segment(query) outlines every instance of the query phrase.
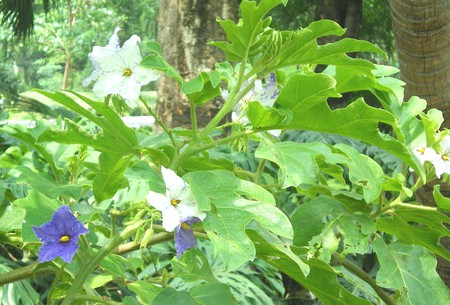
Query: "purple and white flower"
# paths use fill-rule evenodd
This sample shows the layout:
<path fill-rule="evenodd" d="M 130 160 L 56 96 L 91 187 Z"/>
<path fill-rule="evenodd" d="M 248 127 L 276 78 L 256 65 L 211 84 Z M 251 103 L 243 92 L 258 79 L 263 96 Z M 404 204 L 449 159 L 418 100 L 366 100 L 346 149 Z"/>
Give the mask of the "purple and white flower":
<path fill-rule="evenodd" d="M 193 247 L 196 243 L 193 233 L 190 228 L 194 223 L 202 221 L 207 215 L 199 209 L 198 205 L 195 201 L 191 192 L 188 184 L 172 170 L 161 167 L 161 172 L 166 186 L 166 190 L 165 194 L 150 191 L 146 198 L 149 204 L 161 212 L 162 216 L 162 223 L 164 228 L 169 232 L 175 231 L 175 243 L 177 251 L 178 257 L 189 248 Z"/>

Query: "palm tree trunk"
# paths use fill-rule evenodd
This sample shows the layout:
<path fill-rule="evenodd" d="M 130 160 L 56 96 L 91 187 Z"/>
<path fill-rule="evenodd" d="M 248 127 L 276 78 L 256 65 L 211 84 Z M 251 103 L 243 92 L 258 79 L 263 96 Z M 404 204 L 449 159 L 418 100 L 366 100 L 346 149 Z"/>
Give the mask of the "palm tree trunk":
<path fill-rule="evenodd" d="M 448 49 L 450 42 L 449 22 L 450 10 L 450 2 L 446 0 L 431 0 L 427 1 L 409 0 L 390 0 L 393 23 L 393 28 L 397 46 L 397 51 L 402 79 L 406 82 L 405 93 L 405 100 L 415 95 L 427 100 L 429 108 L 436 108 L 442 111 L 445 120 L 442 127 L 450 128 L 450 53 Z M 417 200 L 426 205 L 435 205 L 433 194 L 433 184 L 440 181 L 432 181 L 417 192 Z M 446 285 L 450 287 L 450 263 L 439 257 L 437 271 Z M 450 196 L 450 189 L 448 185 L 441 185 L 441 190 L 444 195 Z M 450 251 L 450 239 L 442 239 L 440 243 Z"/>
<path fill-rule="evenodd" d="M 430 108 L 437 108 L 443 112 L 445 120 L 443 127 L 450 128 L 450 53 L 448 48 L 450 44 L 449 19 L 450 13 L 450 2 L 446 0 L 420 1 L 413 0 L 390 0 L 393 22 L 393 28 L 397 45 L 397 51 L 402 79 L 406 82 L 405 93 L 405 100 L 414 95 L 426 99 Z"/>

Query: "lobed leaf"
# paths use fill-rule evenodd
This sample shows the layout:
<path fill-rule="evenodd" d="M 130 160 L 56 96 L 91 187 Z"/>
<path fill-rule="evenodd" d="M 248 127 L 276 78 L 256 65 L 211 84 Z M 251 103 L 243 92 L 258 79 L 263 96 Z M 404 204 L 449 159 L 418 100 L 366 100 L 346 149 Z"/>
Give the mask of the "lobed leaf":
<path fill-rule="evenodd" d="M 436 259 L 432 254 L 422 247 L 415 245 L 410 246 L 400 243 L 386 244 L 380 236 L 374 240 L 372 245 L 380 264 L 380 268 L 377 274 L 377 284 L 386 288 L 393 288 L 398 291 L 396 304 L 404 305 L 443 304 L 447 304 L 450 299 L 450 291 L 441 280 L 436 272 Z"/>
<path fill-rule="evenodd" d="M 203 223 L 205 230 L 214 246 L 216 252 L 224 261 L 230 270 L 236 268 L 255 257 L 255 247 L 245 232 L 246 227 L 253 221 L 260 223 L 265 229 L 283 237 L 292 238 L 292 228 L 288 218 L 275 205 L 273 196 L 260 186 L 238 178 L 231 172 L 220 170 L 214 171 L 199 171 L 188 173 L 185 177 L 189 183 L 194 197 L 202 210 L 210 210 Z"/>

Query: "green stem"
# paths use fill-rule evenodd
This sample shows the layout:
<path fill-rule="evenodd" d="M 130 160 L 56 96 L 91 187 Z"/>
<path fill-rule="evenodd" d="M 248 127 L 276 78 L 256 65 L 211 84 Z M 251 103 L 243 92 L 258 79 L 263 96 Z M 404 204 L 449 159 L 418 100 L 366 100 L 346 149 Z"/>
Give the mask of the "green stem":
<path fill-rule="evenodd" d="M 261 176 L 264 169 L 265 165 L 267 161 L 267 159 L 262 159 L 260 163 L 259 162 L 258 167 L 255 174 L 254 183 L 258 183 L 259 180 Z"/>
<path fill-rule="evenodd" d="M 405 191 L 402 191 L 393 201 L 383 207 L 379 209 L 373 214 L 371 216 L 372 219 L 374 219 L 388 211 L 391 210 L 397 206 L 404 205 L 403 201 L 409 197 L 406 193 Z M 410 191 L 414 194 L 419 188 L 423 186 L 423 180 L 419 177 L 415 183 L 411 188 Z M 417 208 L 421 206 L 418 206 L 409 204 L 408 207 L 412 206 Z"/>
<path fill-rule="evenodd" d="M 56 274 L 55 278 L 53 281 L 48 293 L 48 300 L 49 298 L 48 304 L 51 305 L 54 303 L 54 299 L 52 297 L 53 291 L 54 293 L 55 288 L 58 284 L 58 283 L 64 272 L 64 269 L 67 264 L 68 263 L 64 262 Z"/>
<path fill-rule="evenodd" d="M 209 143 L 202 146 L 195 146 L 189 145 L 189 148 L 181 154 L 179 156 L 176 160 L 172 162 L 171 167 L 175 169 L 183 163 L 187 159 L 192 156 L 201 152 L 209 149 L 229 142 L 242 137 L 247 136 L 260 131 L 260 130 L 256 129 L 254 130 L 247 130 L 233 134 L 232 135 Z"/>
<path fill-rule="evenodd" d="M 192 139 L 195 141 L 197 138 L 197 123 L 196 108 L 194 103 L 190 101 L 190 111 L 191 119 L 192 135 Z"/>
<path fill-rule="evenodd" d="M 390 295 L 377 285 L 375 280 L 360 268 L 347 259 L 345 258 L 341 258 L 338 253 L 333 253 L 333 262 L 338 265 L 340 265 L 364 281 L 371 286 L 380 298 L 388 305 L 397 305 L 392 299 Z"/>
<path fill-rule="evenodd" d="M 141 96 L 139 97 L 143 104 L 146 109 L 155 120 L 155 121 L 164 131 L 169 137 L 175 149 L 175 153 L 179 152 L 178 151 L 178 145 L 171 131 L 159 118 L 156 114 L 151 108 L 145 100 Z"/>
<path fill-rule="evenodd" d="M 212 130 L 213 130 L 218 126 L 220 122 L 228 113 L 232 111 L 235 106 L 254 86 L 254 81 L 250 82 L 243 90 L 240 90 L 242 85 L 248 76 L 245 75 L 245 61 L 242 61 L 240 69 L 238 79 L 236 85 L 227 100 L 217 113 L 211 120 L 207 125 L 198 135 L 195 139 L 188 144 L 188 146 L 184 152 L 180 154 L 179 158 L 173 158 L 172 165 L 171 163 L 170 168 L 175 169 L 186 159 L 200 151 L 206 150 L 201 147 L 199 150 L 199 143 L 204 139 L 208 137 Z"/>
<path fill-rule="evenodd" d="M 160 233 L 154 234 L 151 240 L 147 245 L 147 247 L 164 242 L 172 240 L 174 235 L 173 232 L 162 232 Z M 129 242 L 118 247 L 112 252 L 115 254 L 123 254 L 131 252 L 139 249 L 140 248 L 140 244 L 135 242 Z M 194 236 L 202 239 L 209 240 L 209 237 L 204 233 L 196 231 L 194 231 Z"/>
<path fill-rule="evenodd" d="M 31 264 L 14 270 L 12 270 L 6 273 L 0 274 L 0 286 L 4 285 L 29 278 L 34 277 L 43 276 L 55 273 L 55 270 L 50 268 L 40 268 L 36 270 L 35 269 L 39 263 L 35 262 Z"/>
<path fill-rule="evenodd" d="M 101 297 L 97 296 L 85 295 L 79 294 L 75 294 L 73 298 L 74 302 L 74 303 L 83 302 L 93 302 L 96 304 L 118 305 L 122 304 L 121 303 L 113 301 L 106 300 Z"/>
<path fill-rule="evenodd" d="M 115 236 L 109 240 L 107 244 L 103 247 L 84 265 L 82 265 L 78 273 L 69 289 L 68 289 L 66 297 L 60 305 L 66 305 L 74 303 L 73 297 L 80 292 L 84 285 L 88 276 L 92 273 L 102 260 L 116 248 L 134 232 L 140 228 L 142 223 L 138 222 L 133 225 L 125 229 L 122 233 Z"/>

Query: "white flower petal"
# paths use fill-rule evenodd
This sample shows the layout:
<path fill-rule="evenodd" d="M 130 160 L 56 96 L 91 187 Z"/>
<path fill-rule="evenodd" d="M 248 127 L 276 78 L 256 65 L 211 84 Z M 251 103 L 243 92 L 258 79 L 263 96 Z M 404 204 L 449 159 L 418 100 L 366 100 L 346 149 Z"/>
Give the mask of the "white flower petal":
<path fill-rule="evenodd" d="M 184 201 L 180 201 L 182 202 L 175 207 L 179 213 L 181 219 L 184 219 L 190 217 L 196 217 L 203 221 L 206 216 L 206 214 L 199 209 L 198 205 L 194 202 L 185 203 Z"/>
<path fill-rule="evenodd" d="M 116 26 L 114 34 L 110 37 L 108 45 L 107 44 L 106 48 L 117 51 L 118 50 L 120 49 L 120 41 L 119 37 L 117 33 L 121 30 L 118 26 L 117 28 Z"/>
<path fill-rule="evenodd" d="M 435 168 L 436 175 L 439 179 L 444 173 L 450 174 L 450 162 L 449 160 L 445 160 L 444 161 L 443 156 L 444 155 L 438 154 L 436 158 L 432 162 Z"/>
<path fill-rule="evenodd" d="M 130 107 L 132 107 L 136 106 L 136 102 L 139 98 L 141 87 L 135 80 L 129 77 L 124 77 L 118 88 L 119 93 L 124 99 Z"/>
<path fill-rule="evenodd" d="M 146 197 L 148 203 L 155 208 L 160 211 L 163 211 L 171 207 L 173 207 L 171 204 L 170 199 L 168 198 L 163 194 L 151 191 L 150 191 Z"/>
<path fill-rule="evenodd" d="M 107 74 L 101 74 L 99 78 L 97 80 L 93 88 L 94 94 L 100 97 L 104 97 L 108 95 L 109 94 L 121 94 L 120 90 L 122 86 L 123 78 L 121 73 L 116 71 L 117 72 L 111 72 Z"/>
<path fill-rule="evenodd" d="M 148 69 L 137 66 L 132 69 L 132 73 L 131 77 L 142 86 L 147 84 L 152 81 L 155 81 L 159 78 L 160 74 L 158 71 Z"/>
<path fill-rule="evenodd" d="M 166 167 L 161 166 L 161 170 L 164 182 L 165 182 L 167 193 L 169 193 L 172 200 L 173 199 L 179 199 L 176 197 L 180 197 L 182 193 L 186 190 L 186 184 L 184 180 L 176 174 L 173 170 L 169 169 L 164 168 Z"/>
<path fill-rule="evenodd" d="M 127 67 L 123 61 L 123 59 L 119 56 L 117 51 L 111 50 L 105 47 L 94 46 L 93 51 L 89 55 L 97 64 L 104 72 L 117 71 L 123 72 Z"/>
<path fill-rule="evenodd" d="M 422 145 L 413 150 L 413 152 L 422 164 L 426 163 L 424 162 L 427 161 L 431 161 L 435 160 L 438 155 L 434 149 L 426 146 Z"/>
<path fill-rule="evenodd" d="M 176 209 L 175 207 L 171 206 L 162 211 L 163 222 L 163 226 L 168 232 L 172 232 L 175 228 L 181 224 L 181 219 L 180 214 Z"/>
<path fill-rule="evenodd" d="M 124 44 L 123 47 L 119 50 L 118 54 L 122 60 L 122 61 L 127 67 L 131 69 L 137 66 L 138 66 L 142 59 L 140 52 L 140 50 L 138 44 L 140 41 L 140 37 L 136 35 L 132 35 Z"/>

